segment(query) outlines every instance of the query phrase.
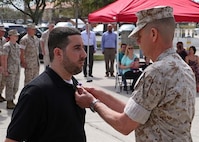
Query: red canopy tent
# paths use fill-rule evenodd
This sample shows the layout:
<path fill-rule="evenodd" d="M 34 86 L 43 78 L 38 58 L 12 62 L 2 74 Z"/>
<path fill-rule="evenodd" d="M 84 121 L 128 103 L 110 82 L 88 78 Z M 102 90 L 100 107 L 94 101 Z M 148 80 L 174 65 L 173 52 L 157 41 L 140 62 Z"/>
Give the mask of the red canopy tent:
<path fill-rule="evenodd" d="M 138 21 L 135 15 L 136 12 L 144 9 L 149 8 L 156 6 L 170 6 L 174 8 L 174 14 L 176 22 L 199 22 L 199 4 L 193 1 L 189 0 L 117 0 L 117 1 L 105 7 L 90 14 L 89 14 L 88 18 L 90 23 L 109 22 L 128 22 L 130 23 Z"/>
<path fill-rule="evenodd" d="M 132 23 L 137 21 L 137 19 L 135 15 L 136 12 L 144 9 L 151 8 L 155 6 L 169 6 L 173 7 L 174 11 L 174 14 L 176 22 L 199 22 L 199 4 L 193 1 L 189 0 L 118 0 L 113 3 L 103 8 L 92 13 L 88 15 L 88 21 L 91 23 L 102 23 L 100 22 L 107 23 L 113 23 L 126 22 Z M 118 81 L 118 73 L 117 75 L 116 82 L 115 86 L 117 91 L 119 90 Z M 118 71 L 118 67 L 117 65 L 117 69 Z M 118 62 L 118 57 L 117 60 Z"/>

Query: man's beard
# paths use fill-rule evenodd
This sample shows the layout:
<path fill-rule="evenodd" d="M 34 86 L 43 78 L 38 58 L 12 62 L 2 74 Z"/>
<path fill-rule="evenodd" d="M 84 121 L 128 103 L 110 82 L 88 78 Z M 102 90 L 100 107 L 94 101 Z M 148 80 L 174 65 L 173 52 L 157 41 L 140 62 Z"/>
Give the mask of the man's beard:
<path fill-rule="evenodd" d="M 75 63 L 69 59 L 66 55 L 64 55 L 63 62 L 64 69 L 69 73 L 73 75 L 79 74 L 82 70 L 82 67 L 80 67 L 77 65 L 78 63 L 79 62 Z M 80 59 L 80 61 L 78 62 L 84 61 L 84 58 Z"/>

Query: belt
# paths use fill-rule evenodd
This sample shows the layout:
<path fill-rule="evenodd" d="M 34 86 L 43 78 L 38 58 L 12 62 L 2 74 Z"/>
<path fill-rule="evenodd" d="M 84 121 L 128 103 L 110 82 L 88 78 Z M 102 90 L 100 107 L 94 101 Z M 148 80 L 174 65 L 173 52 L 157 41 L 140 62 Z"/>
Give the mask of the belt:
<path fill-rule="evenodd" d="M 89 47 L 94 47 L 94 45 L 89 45 Z M 83 45 L 86 47 L 88 47 L 88 45 Z"/>
<path fill-rule="evenodd" d="M 112 48 L 106 47 L 103 49 L 114 49 L 116 48 Z"/>

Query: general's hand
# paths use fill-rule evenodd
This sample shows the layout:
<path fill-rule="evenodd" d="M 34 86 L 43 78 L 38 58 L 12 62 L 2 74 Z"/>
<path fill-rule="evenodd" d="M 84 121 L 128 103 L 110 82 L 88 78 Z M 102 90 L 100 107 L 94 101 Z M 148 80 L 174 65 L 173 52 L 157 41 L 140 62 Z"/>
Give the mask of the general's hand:
<path fill-rule="evenodd" d="M 84 89 L 93 95 L 93 96 L 101 101 L 101 98 L 107 95 L 105 92 L 100 89 L 96 88 L 86 87 L 84 87 Z"/>
<path fill-rule="evenodd" d="M 75 99 L 77 104 L 82 108 L 89 108 L 91 103 L 95 98 L 92 94 L 87 91 L 81 86 L 77 86 L 77 90 L 75 94 Z"/>

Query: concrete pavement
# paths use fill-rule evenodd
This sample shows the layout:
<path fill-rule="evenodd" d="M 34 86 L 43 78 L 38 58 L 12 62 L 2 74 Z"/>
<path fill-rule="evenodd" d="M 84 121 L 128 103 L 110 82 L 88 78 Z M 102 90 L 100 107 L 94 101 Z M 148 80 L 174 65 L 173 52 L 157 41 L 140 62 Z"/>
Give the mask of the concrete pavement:
<path fill-rule="evenodd" d="M 88 109 L 87 108 L 86 121 L 85 127 L 87 136 L 87 142 L 103 142 L 101 141 L 108 142 L 135 142 L 134 132 L 133 132 L 127 136 L 125 136 L 116 131 L 101 119 L 97 113 L 93 113 Z M 104 77 L 105 73 L 105 65 L 103 61 L 96 61 L 94 62 L 93 73 L 93 81 L 91 82 L 87 82 L 87 78 L 83 77 L 83 73 L 76 75 L 76 78 L 85 86 L 91 86 L 99 88 L 102 90 L 109 92 L 109 93 L 123 101 L 127 102 L 128 98 L 132 95 L 125 93 L 127 92 L 116 93 L 115 86 L 115 78 L 108 78 Z M 6 131 L 6 130 L 11 118 L 12 110 L 7 110 L 6 107 L 6 103 L 4 103 L 6 102 L 0 103 L 0 108 L 2 111 L 0 114 L 0 142 L 1 142 L 5 139 Z M 199 120 L 199 94 L 197 94 L 196 101 L 196 108 L 195 115 L 192 127 L 192 132 L 193 142 L 198 142 L 199 140 L 199 132 L 198 134 L 199 126 L 198 124 Z M 18 96 L 20 91 L 23 87 L 24 76 L 23 73 L 24 70 L 22 68 L 21 73 L 20 87 L 16 97 L 15 102 L 17 102 Z M 41 72 L 44 69 L 43 64 L 41 66 Z"/>

